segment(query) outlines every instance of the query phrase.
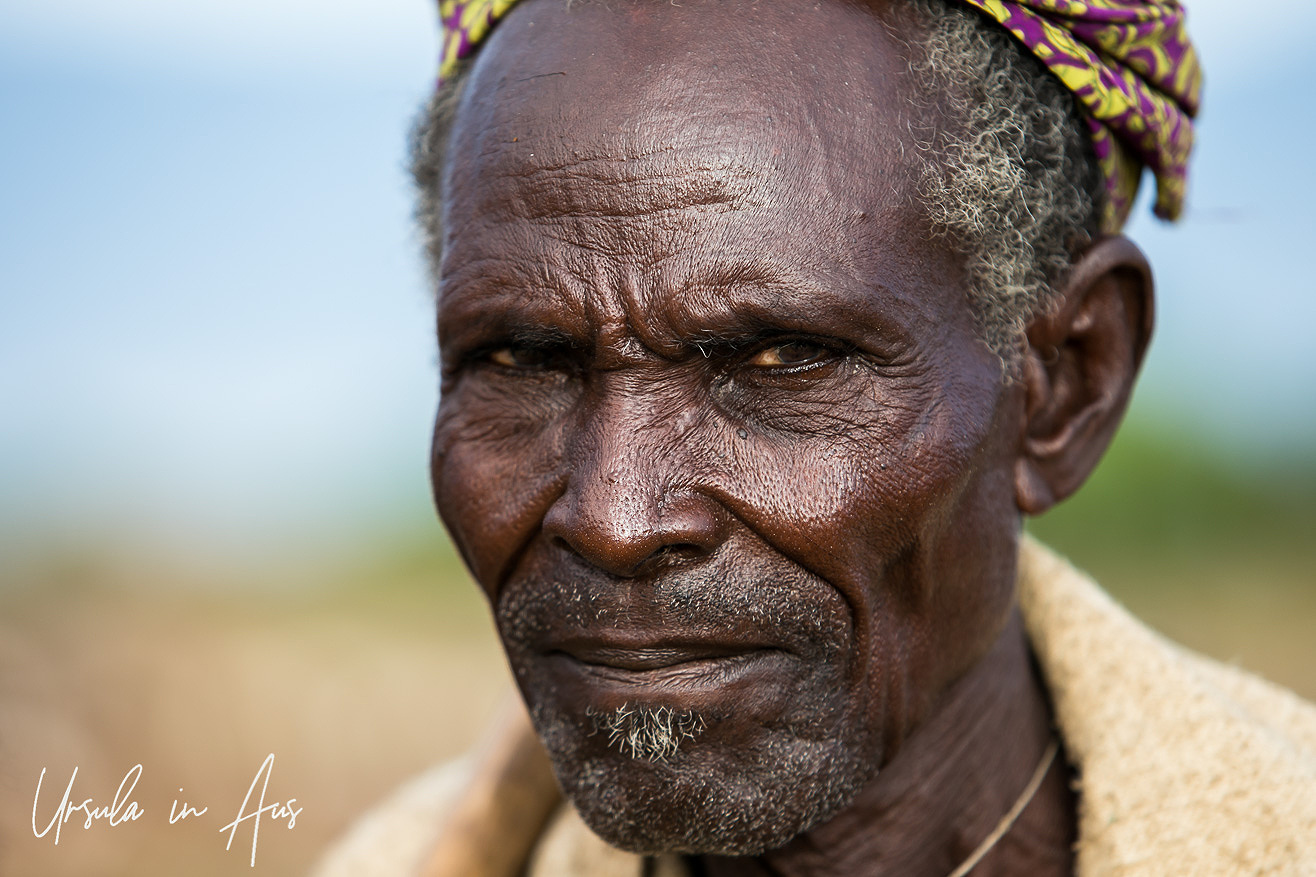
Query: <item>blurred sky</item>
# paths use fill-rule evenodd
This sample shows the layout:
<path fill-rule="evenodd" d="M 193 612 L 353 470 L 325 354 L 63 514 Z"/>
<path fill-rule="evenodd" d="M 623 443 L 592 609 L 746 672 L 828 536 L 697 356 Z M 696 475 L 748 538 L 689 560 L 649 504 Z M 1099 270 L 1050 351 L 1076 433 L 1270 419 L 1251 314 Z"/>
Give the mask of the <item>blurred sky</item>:
<path fill-rule="evenodd" d="M 351 552 L 354 541 L 429 520 L 425 467 L 428 426 L 436 396 L 429 306 L 404 167 L 406 131 L 434 80 L 435 13 L 425 0 L 196 0 L 0 1 L 0 558 L 86 544 L 127 543 L 225 563 L 317 553 L 331 559 Z M 1308 153 L 1316 128 L 1305 83 L 1316 82 L 1316 5 L 1298 0 L 1189 0 L 1190 24 L 1208 72 L 1189 216 L 1177 228 L 1159 226 L 1141 205 L 1129 232 L 1150 254 L 1160 282 L 1158 334 L 1135 405 L 1137 417 L 1174 417 L 1200 439 L 1222 443 L 1245 462 L 1316 449 L 1316 304 L 1310 271 L 1316 184 Z"/>

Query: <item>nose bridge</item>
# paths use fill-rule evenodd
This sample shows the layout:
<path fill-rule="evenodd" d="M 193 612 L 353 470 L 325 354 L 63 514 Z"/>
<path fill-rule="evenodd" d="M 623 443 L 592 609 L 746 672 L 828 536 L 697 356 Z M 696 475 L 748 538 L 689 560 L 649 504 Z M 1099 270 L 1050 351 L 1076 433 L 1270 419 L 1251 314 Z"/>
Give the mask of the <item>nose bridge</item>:
<path fill-rule="evenodd" d="M 662 492 L 664 482 L 679 476 L 679 446 L 697 443 L 695 411 L 688 401 L 680 398 L 676 389 L 664 383 L 659 376 L 636 370 L 618 371 L 601 375 L 595 383 L 586 423 L 582 424 L 583 451 L 595 451 L 595 464 L 607 470 L 606 474 L 640 492 Z"/>
<path fill-rule="evenodd" d="M 703 445 L 698 410 L 650 375 L 626 370 L 599 375 L 582 406 L 570 453 L 572 467 L 566 488 L 545 517 L 545 532 L 594 565 L 618 575 L 634 575 L 658 558 L 689 558 L 711 552 L 721 541 L 726 517 L 714 499 L 699 487 L 697 458 Z"/>

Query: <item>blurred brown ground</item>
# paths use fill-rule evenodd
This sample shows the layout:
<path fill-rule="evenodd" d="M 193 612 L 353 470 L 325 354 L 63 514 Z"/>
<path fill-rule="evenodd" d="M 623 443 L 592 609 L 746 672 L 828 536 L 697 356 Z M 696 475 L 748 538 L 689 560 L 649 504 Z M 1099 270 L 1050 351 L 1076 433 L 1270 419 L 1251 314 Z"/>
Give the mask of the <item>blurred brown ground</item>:
<path fill-rule="evenodd" d="M 293 827 L 263 818 L 254 874 L 300 874 L 352 817 L 424 765 L 454 756 L 470 744 L 511 685 L 482 607 L 472 592 L 398 588 L 392 583 L 380 599 L 223 600 L 161 595 L 157 592 L 30 593 L 3 606 L 0 647 L 0 875 L 78 875 L 224 875 L 250 873 L 251 824 L 239 829 L 228 853 L 221 827 L 233 819 L 266 755 L 275 753 L 266 802 L 296 797 L 303 810 Z M 139 762 L 144 767 L 133 797 L 146 813 L 135 822 L 84 829 L 79 815 L 63 827 L 58 848 L 51 834 L 37 840 L 31 826 L 37 778 L 47 768 L 37 823 L 45 828 L 76 765 L 75 799 L 109 803 L 125 773 Z M 209 812 L 169 826 L 168 815 L 175 798 Z"/>

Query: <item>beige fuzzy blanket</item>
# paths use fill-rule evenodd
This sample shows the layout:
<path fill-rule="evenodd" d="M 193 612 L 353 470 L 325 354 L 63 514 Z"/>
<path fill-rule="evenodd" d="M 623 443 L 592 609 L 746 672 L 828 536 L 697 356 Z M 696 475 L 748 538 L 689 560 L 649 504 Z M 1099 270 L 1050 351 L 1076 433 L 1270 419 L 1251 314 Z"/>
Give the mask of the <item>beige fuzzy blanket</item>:
<path fill-rule="evenodd" d="M 1077 873 L 1082 877 L 1152 877 L 1156 875 L 1316 875 L 1316 707 L 1267 682 L 1185 651 L 1141 625 L 1087 578 L 1038 544 L 1025 540 L 1020 558 L 1019 599 L 1032 644 L 1052 695 L 1066 751 L 1080 775 Z M 674 877 L 687 873 L 675 857 L 651 863 L 646 873 L 642 858 L 615 850 L 595 837 L 568 806 L 560 806 L 542 753 L 523 719 L 516 719 L 479 761 L 470 759 L 426 773 L 370 814 L 326 857 L 317 877 L 514 877 L 528 857 L 530 877 L 638 877 L 645 873 Z"/>

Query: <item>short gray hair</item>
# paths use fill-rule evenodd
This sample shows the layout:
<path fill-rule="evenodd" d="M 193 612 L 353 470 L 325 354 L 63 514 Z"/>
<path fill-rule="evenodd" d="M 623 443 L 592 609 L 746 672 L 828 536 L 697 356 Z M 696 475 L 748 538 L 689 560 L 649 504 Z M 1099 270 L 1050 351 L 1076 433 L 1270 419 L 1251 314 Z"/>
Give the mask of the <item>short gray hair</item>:
<path fill-rule="evenodd" d="M 1023 330 L 1031 319 L 1049 308 L 1075 257 L 1097 236 L 1104 193 L 1090 137 L 1073 95 L 1007 31 L 977 11 L 949 0 L 907 0 L 924 32 L 912 44 L 911 68 L 924 92 L 941 107 L 947 117 L 942 130 L 923 137 L 914 132 L 924 157 L 920 193 L 932 225 L 964 255 L 969 297 L 983 338 L 1008 364 L 1016 358 Z"/>
<path fill-rule="evenodd" d="M 964 256 L 968 296 L 983 340 L 1009 365 L 1017 361 L 1024 326 L 1049 307 L 1076 255 L 1096 237 L 1102 200 L 1101 181 L 1088 134 L 1072 94 L 1010 34 L 976 11 L 951 0 L 905 0 L 916 32 L 910 43 L 910 69 L 929 104 L 939 109 L 943 117 L 939 130 L 910 129 L 923 163 L 919 193 L 932 226 Z M 432 271 L 436 271 L 442 254 L 441 183 L 449 133 L 468 63 L 427 102 L 412 136 L 412 172 L 419 193 L 417 210 Z"/>

